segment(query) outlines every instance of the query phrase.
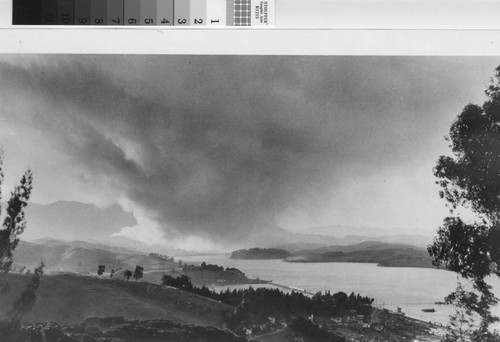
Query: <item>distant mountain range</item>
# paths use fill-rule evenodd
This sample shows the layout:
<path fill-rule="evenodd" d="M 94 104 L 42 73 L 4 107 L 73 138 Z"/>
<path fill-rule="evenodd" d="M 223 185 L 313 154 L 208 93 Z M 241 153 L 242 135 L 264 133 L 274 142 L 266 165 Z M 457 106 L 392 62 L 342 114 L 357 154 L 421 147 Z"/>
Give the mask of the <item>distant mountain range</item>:
<path fill-rule="evenodd" d="M 26 215 L 28 226 L 23 234 L 23 238 L 30 240 L 49 237 L 54 239 L 71 241 L 76 240 L 87 240 L 92 239 L 95 241 L 108 240 L 112 234 L 117 232 L 124 227 L 129 227 L 137 225 L 137 221 L 132 213 L 125 211 L 117 204 L 104 208 L 99 208 L 92 204 L 88 204 L 70 201 L 60 201 L 45 205 L 33 203 L 29 203 L 26 210 Z"/>
<path fill-rule="evenodd" d="M 105 250 L 112 246 L 117 246 L 144 253 L 155 252 L 173 255 L 185 255 L 190 253 L 186 251 L 171 248 L 167 250 L 165 246 L 157 244 L 151 245 L 121 236 L 111 236 L 123 228 L 136 226 L 138 223 L 133 214 L 122 209 L 121 205 L 115 204 L 104 208 L 100 208 L 94 205 L 72 201 L 60 201 L 45 205 L 33 203 L 28 204 L 26 211 L 27 227 L 22 236 L 23 241 L 42 242 L 53 239 L 74 244 L 76 241 L 92 243 L 93 245 L 100 244 Z"/>
<path fill-rule="evenodd" d="M 381 236 L 388 236 L 399 235 L 403 232 L 410 232 L 407 234 L 425 236 L 429 236 L 429 232 L 422 229 L 418 229 L 416 228 L 411 230 L 403 228 L 388 228 L 372 227 L 362 226 L 354 227 L 356 226 L 333 225 L 328 226 L 312 227 L 308 228 L 308 231 L 313 234 L 316 234 L 330 236 L 343 237 L 353 235 L 374 237 Z"/>
<path fill-rule="evenodd" d="M 86 204 L 78 202 L 60 201 L 45 205 L 32 203 L 28 205 L 26 214 L 28 226 L 22 236 L 23 240 L 32 241 L 43 239 L 54 239 L 60 241 L 83 241 L 106 246 L 118 246 L 131 250 L 146 252 L 152 251 L 172 255 L 185 255 L 190 253 L 183 250 L 168 249 L 161 244 L 151 245 L 121 236 L 111 236 L 123 228 L 135 226 L 139 223 L 132 213 L 125 211 L 117 204 L 104 208 L 99 208 L 92 204 Z M 254 247 L 267 248 L 273 247 L 285 249 L 292 252 L 335 245 L 351 245 L 367 241 L 373 241 L 389 243 L 413 245 L 419 247 L 425 247 L 431 243 L 431 237 L 416 232 L 402 233 L 404 230 L 360 227 L 333 226 L 309 229 L 322 234 L 312 234 L 292 232 L 274 225 L 263 224 L 254 226 L 241 240 L 240 245 L 236 248 L 250 248 Z"/>
<path fill-rule="evenodd" d="M 285 249 L 291 252 L 307 249 L 319 248 L 323 246 L 342 245 L 351 245 L 367 241 L 373 241 L 400 244 L 407 244 L 419 247 L 425 247 L 432 242 L 432 238 L 418 234 L 407 234 L 379 235 L 374 234 L 368 235 L 356 235 L 352 234 L 335 236 L 328 235 L 296 233 L 273 225 L 266 225 L 258 229 L 253 231 L 245 241 L 246 247 L 272 247 Z M 366 232 L 366 229 L 352 229 L 356 232 Z"/>

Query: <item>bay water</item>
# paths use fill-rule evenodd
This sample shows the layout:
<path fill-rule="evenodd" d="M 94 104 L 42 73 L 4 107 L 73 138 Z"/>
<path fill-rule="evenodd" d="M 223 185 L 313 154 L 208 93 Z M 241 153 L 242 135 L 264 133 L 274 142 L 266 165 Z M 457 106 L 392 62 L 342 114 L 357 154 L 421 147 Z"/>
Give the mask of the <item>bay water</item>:
<path fill-rule="evenodd" d="M 454 311 L 452 306 L 435 304 L 444 301 L 444 297 L 455 289 L 458 279 L 455 273 L 443 270 L 426 268 L 388 267 L 379 267 L 373 263 L 338 263 L 334 262 L 316 263 L 291 263 L 280 260 L 238 260 L 230 259 L 228 254 L 220 255 L 209 255 L 187 256 L 181 258 L 184 263 L 200 263 L 204 261 L 210 264 L 215 264 L 226 267 L 234 267 L 245 273 L 247 277 L 271 281 L 277 284 L 299 288 L 312 293 L 329 290 L 333 293 L 342 291 L 348 294 L 352 292 L 375 299 L 374 305 L 394 311 L 401 307 L 402 312 L 411 317 L 445 325 L 448 321 L 448 317 Z M 500 293 L 500 280 L 496 278 L 489 281 L 498 297 Z M 494 315 L 500 316 L 500 309 L 497 305 L 493 310 Z M 424 312 L 423 309 L 434 309 L 436 312 Z M 467 280 L 461 280 L 462 284 L 466 284 Z M 500 328 L 497 324 L 496 329 Z"/>

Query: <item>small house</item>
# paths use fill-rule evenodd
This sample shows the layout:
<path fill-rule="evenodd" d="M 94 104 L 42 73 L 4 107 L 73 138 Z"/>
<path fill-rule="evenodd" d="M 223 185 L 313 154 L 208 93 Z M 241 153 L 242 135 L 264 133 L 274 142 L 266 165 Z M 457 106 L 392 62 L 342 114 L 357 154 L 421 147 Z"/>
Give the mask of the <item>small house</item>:
<path fill-rule="evenodd" d="M 331 321 L 337 324 L 341 324 L 342 322 L 342 318 L 340 317 L 334 317 L 330 318 Z"/>

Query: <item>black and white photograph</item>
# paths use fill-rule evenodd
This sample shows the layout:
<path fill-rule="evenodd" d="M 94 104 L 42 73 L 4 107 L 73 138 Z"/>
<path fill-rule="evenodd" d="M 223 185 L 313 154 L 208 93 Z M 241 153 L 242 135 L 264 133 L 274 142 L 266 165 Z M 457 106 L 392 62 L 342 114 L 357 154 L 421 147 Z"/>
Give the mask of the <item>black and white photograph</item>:
<path fill-rule="evenodd" d="M 0 269 L 0 341 L 110 342 L 147 341 L 260 341 L 264 342 L 349 341 L 388 341 L 499 342 L 500 254 L 500 57 L 476 56 L 221 55 L 199 54 L 108 54 L 0 53 L 0 182 L 1 186 Z"/>

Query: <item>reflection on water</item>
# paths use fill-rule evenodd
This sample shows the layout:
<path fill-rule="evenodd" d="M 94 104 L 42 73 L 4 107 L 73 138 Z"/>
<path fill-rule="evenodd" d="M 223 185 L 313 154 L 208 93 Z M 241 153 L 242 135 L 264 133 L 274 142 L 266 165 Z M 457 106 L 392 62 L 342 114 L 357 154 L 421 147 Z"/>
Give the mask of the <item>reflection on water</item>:
<path fill-rule="evenodd" d="M 278 260 L 235 260 L 229 259 L 229 255 L 210 255 L 208 256 L 191 256 L 182 258 L 184 262 L 205 262 L 226 267 L 235 267 L 242 270 L 248 277 L 274 281 L 274 283 L 297 287 L 312 293 L 329 290 L 333 292 L 342 291 L 348 293 L 353 292 L 374 298 L 376 305 L 396 311 L 399 306 L 405 314 L 422 320 L 446 324 L 449 316 L 453 311 L 452 307 L 444 305 L 436 305 L 435 302 L 443 301 L 445 296 L 455 289 L 457 281 L 456 273 L 436 269 L 389 267 L 379 267 L 375 264 L 359 263 L 289 263 Z M 500 281 L 497 277 L 491 283 L 496 293 L 500 293 Z M 500 316 L 500 307 L 495 307 L 493 313 Z M 436 312 L 424 312 L 420 310 L 434 308 Z"/>

